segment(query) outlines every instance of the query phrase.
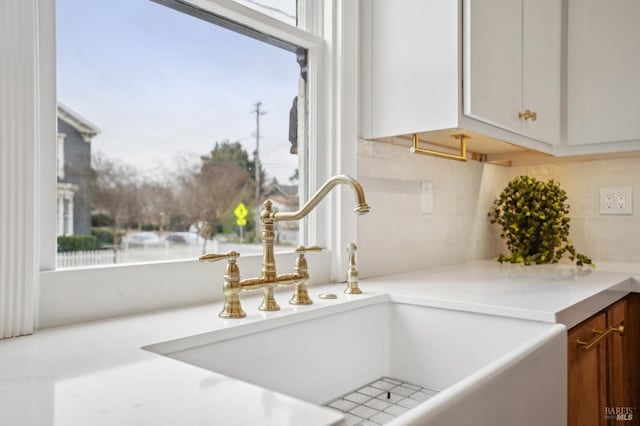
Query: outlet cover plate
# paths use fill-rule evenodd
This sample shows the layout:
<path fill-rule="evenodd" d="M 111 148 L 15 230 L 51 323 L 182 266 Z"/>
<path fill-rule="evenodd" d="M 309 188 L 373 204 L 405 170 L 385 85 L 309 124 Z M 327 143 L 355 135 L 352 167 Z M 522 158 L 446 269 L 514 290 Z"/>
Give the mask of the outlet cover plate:
<path fill-rule="evenodd" d="M 630 215 L 633 213 L 632 196 L 632 187 L 608 187 L 604 188 L 600 188 L 600 215 Z"/>

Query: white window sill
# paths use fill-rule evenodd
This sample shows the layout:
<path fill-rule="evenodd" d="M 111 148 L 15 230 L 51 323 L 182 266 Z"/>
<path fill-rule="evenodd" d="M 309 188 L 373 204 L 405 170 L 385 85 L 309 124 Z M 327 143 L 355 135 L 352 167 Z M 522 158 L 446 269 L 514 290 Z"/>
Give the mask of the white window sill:
<path fill-rule="evenodd" d="M 202 263 L 195 260 L 155 262 L 50 271 L 40 272 L 40 298 L 39 329 L 125 315 L 213 302 L 223 300 L 222 286 L 226 262 Z M 330 269 L 331 255 L 329 251 L 307 254 L 311 285 L 328 283 L 330 279 Z M 238 263 L 243 278 L 260 276 L 262 256 L 253 255 L 239 258 Z M 295 253 L 277 253 L 276 258 L 279 273 L 293 272 Z M 287 301 L 282 291 L 277 291 L 277 299 L 281 305 Z"/>

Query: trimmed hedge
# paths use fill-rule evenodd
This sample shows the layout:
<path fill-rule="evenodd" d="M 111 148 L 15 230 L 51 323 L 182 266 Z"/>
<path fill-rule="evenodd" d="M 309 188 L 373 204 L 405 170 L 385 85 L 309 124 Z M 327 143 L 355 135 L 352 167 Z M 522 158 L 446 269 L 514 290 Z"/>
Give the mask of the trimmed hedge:
<path fill-rule="evenodd" d="M 91 234 L 97 239 L 97 247 L 102 248 L 105 246 L 111 246 L 113 243 L 113 234 L 112 230 L 96 228 L 92 228 Z"/>
<path fill-rule="evenodd" d="M 58 251 L 62 252 L 83 251 L 97 250 L 97 237 L 90 235 L 73 235 L 71 236 L 59 236 L 57 239 Z"/>

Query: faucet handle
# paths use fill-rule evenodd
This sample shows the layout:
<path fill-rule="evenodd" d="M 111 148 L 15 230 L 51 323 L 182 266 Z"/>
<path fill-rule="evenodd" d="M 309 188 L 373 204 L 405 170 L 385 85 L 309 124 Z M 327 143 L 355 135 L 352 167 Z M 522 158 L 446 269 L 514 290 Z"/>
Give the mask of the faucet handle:
<path fill-rule="evenodd" d="M 313 303 L 308 294 L 307 286 L 306 285 L 309 280 L 308 267 L 307 261 L 304 254 L 309 251 L 320 251 L 325 248 L 318 246 L 300 246 L 296 248 L 295 252 L 298 256 L 296 260 L 294 269 L 297 275 L 300 279 L 295 285 L 295 290 L 293 295 L 289 302 L 291 305 L 309 305 Z"/>
<path fill-rule="evenodd" d="M 235 261 L 239 256 L 240 258 L 240 253 L 233 251 L 229 251 L 228 253 L 224 254 L 209 253 L 199 257 L 199 261 L 204 262 L 213 262 L 224 259 L 229 259 L 229 261 Z"/>
<path fill-rule="evenodd" d="M 243 310 L 240 302 L 239 295 L 242 289 L 240 282 L 240 272 L 236 260 L 241 254 L 235 251 L 230 251 L 225 254 L 208 253 L 198 258 L 202 262 L 213 262 L 224 259 L 228 259 L 228 263 L 225 270 L 223 289 L 224 301 L 223 310 L 217 315 L 222 318 L 242 318 L 247 315 Z"/>
<path fill-rule="evenodd" d="M 306 252 L 315 251 L 320 251 L 324 250 L 324 248 L 320 246 L 314 245 L 316 246 L 300 246 L 295 249 L 296 254 L 302 254 Z"/>

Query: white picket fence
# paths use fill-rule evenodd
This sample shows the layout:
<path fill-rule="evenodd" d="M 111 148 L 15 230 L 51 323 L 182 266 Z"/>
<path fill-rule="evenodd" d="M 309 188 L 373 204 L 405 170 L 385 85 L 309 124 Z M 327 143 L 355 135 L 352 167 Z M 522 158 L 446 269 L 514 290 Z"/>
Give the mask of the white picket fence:
<path fill-rule="evenodd" d="M 117 264 L 186 259 L 197 259 L 202 253 L 202 244 L 192 245 L 168 245 L 130 248 L 124 248 L 118 251 L 115 260 L 113 250 L 65 252 L 57 254 L 57 268 L 70 268 L 88 266 Z M 262 244 L 242 244 L 227 242 L 220 242 L 215 239 L 207 243 L 206 252 L 211 253 L 225 253 L 231 250 L 238 250 L 243 256 L 262 253 Z M 276 251 L 292 252 L 296 246 L 290 245 L 276 245 Z"/>
<path fill-rule="evenodd" d="M 148 247 L 122 248 L 116 253 L 112 250 L 79 251 L 73 252 L 65 252 L 57 254 L 57 268 L 69 268 L 85 266 L 104 265 L 127 263 L 157 261 L 183 259 L 197 259 L 202 253 L 202 244 L 197 245 L 183 245 L 185 246 L 169 245 Z M 213 240 L 207 244 L 207 252 L 218 252 L 217 241 Z"/>

